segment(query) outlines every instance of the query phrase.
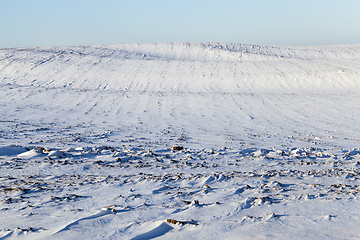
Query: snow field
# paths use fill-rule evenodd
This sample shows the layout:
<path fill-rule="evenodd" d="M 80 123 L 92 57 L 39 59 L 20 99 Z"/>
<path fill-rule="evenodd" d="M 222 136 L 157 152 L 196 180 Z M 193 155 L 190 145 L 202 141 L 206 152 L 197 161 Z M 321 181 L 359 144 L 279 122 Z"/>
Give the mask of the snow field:
<path fill-rule="evenodd" d="M 275 239 L 344 239 L 359 238 L 359 165 L 359 108 L 360 46 L 318 46 L 314 47 L 260 46 L 212 43 L 161 43 L 157 44 L 129 44 L 79 47 L 53 47 L 0 50 L 0 184 L 0 239 L 76 239 L 80 235 L 90 239 L 249 239 L 254 238 Z"/>

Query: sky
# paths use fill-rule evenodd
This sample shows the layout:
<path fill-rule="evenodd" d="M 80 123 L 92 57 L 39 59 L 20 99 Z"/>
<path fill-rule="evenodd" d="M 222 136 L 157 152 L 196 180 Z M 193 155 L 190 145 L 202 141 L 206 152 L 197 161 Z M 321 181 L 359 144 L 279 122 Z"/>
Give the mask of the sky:
<path fill-rule="evenodd" d="M 71 46 L 126 43 L 179 42 L 214 42 L 237 43 L 267 45 L 323 45 L 360 44 L 360 0 L 220 0 L 84 0 L 0 0 L 0 48 L 51 46 Z"/>

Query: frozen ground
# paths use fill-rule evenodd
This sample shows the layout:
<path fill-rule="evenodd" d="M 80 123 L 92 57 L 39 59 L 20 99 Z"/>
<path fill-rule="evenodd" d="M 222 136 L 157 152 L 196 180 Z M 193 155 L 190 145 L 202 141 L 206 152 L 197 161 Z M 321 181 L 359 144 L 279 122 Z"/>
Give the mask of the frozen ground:
<path fill-rule="evenodd" d="M 360 131 L 358 122 L 360 117 L 360 45 L 338 46 L 298 47 L 207 43 L 162 43 L 158 44 L 132 44 L 77 47 L 52 47 L 0 50 L 0 239 L 76 239 L 80 236 L 87 239 L 312 239 L 360 239 L 360 198 Z"/>

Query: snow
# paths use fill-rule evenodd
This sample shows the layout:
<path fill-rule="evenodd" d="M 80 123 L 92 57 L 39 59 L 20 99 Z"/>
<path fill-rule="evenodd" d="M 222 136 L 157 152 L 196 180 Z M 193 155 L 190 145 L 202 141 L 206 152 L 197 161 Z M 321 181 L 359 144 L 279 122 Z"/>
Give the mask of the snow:
<path fill-rule="evenodd" d="M 359 238 L 359 196 L 360 136 L 359 132 L 360 45 L 336 46 L 262 46 L 216 43 L 158 43 L 154 44 L 130 44 L 72 47 L 49 47 L 0 50 L 0 184 L 0 239 L 76 239 L 80 236 L 87 239 L 295 239 L 344 239 Z"/>

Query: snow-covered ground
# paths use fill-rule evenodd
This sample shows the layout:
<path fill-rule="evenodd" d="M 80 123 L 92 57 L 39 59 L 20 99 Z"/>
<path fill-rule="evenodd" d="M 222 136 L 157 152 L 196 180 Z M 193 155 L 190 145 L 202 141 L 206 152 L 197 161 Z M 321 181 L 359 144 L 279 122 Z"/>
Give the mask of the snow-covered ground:
<path fill-rule="evenodd" d="M 0 50 L 0 239 L 90 239 L 325 239 L 360 239 L 360 126 L 360 45 L 296 47 L 209 43 L 159 43 L 155 44 L 129 44 L 74 47 L 50 47 Z"/>

